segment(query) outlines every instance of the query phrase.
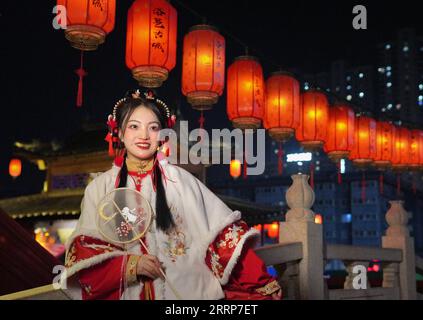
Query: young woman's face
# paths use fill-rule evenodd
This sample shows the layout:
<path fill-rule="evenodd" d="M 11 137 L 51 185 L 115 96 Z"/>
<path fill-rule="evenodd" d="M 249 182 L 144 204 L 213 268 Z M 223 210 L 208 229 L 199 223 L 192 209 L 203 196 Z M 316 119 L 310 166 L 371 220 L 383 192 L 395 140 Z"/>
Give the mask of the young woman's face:
<path fill-rule="evenodd" d="M 145 160 L 152 158 L 159 145 L 159 139 L 158 141 L 159 132 L 161 128 L 159 120 L 153 111 L 145 107 L 141 106 L 136 108 L 128 120 L 124 129 L 123 141 L 129 157 Z"/>

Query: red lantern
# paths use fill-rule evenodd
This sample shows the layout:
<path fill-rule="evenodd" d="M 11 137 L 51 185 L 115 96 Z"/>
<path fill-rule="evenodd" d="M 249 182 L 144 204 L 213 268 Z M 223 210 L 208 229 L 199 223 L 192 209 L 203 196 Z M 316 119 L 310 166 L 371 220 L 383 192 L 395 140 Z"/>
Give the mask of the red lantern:
<path fill-rule="evenodd" d="M 94 1 L 86 0 L 57 0 L 57 5 L 63 5 L 66 9 L 66 23 L 65 36 L 70 42 L 72 47 L 81 50 L 80 67 L 75 72 L 79 77 L 76 103 L 77 107 L 81 107 L 83 103 L 83 79 L 87 74 L 83 67 L 83 51 L 89 51 L 96 50 L 99 45 L 104 43 L 106 35 L 113 30 L 115 22 L 115 9 L 116 5 L 115 0 Z"/>
<path fill-rule="evenodd" d="M 263 122 L 264 126 L 268 131 L 271 138 L 278 142 L 283 142 L 289 139 L 294 134 L 300 123 L 300 94 L 299 83 L 293 76 L 288 73 L 282 72 L 274 72 L 266 82 L 266 94 L 264 116 Z"/>
<path fill-rule="evenodd" d="M 278 158 L 278 171 L 281 176 L 282 172 L 282 159 L 283 155 L 282 148 L 282 143 L 284 142 L 294 135 L 296 129 L 298 128 L 300 119 L 299 115 L 300 109 L 300 92 L 299 83 L 291 74 L 284 72 L 274 72 L 266 83 L 266 89 L 264 117 L 263 121 L 264 127 L 268 130 L 270 137 L 279 143 Z"/>
<path fill-rule="evenodd" d="M 236 179 L 237 178 L 241 175 L 241 164 L 239 160 L 235 159 L 230 161 L 230 175 L 234 178 Z"/>
<path fill-rule="evenodd" d="M 411 170 L 419 170 L 423 169 L 423 131 L 415 129 L 410 131 L 410 157 L 409 166 Z"/>
<path fill-rule="evenodd" d="M 315 214 L 315 224 L 321 224 L 323 223 L 323 219 L 321 214 Z"/>
<path fill-rule="evenodd" d="M 138 81 L 141 86 L 152 88 L 160 87 L 167 78 L 170 71 L 175 67 L 176 61 L 177 16 L 177 12 L 171 4 L 165 0 L 136 0 L 131 6 L 128 12 L 127 25 L 126 50 L 126 65 L 132 72 L 134 78 Z"/>
<path fill-rule="evenodd" d="M 391 123 L 387 122 L 378 121 L 376 124 L 376 154 L 373 164 L 377 169 L 382 170 L 390 166 L 391 164 L 391 160 L 393 155 L 394 143 L 394 127 Z"/>
<path fill-rule="evenodd" d="M 315 89 L 305 92 L 301 96 L 301 102 L 300 123 L 299 127 L 296 131 L 296 137 L 305 150 L 315 150 L 322 147 L 327 137 L 327 127 L 329 115 L 329 110 L 328 101 L 325 94 Z"/>
<path fill-rule="evenodd" d="M 392 166 L 394 170 L 399 171 L 406 171 L 410 163 L 410 132 L 407 128 L 401 127 L 396 127 L 394 139 L 394 151 L 395 149 L 394 155 L 392 159 Z"/>
<path fill-rule="evenodd" d="M 355 119 L 355 136 L 354 145 L 349 157 L 356 166 L 363 167 L 372 164 L 372 163 L 376 157 L 376 121 L 369 117 L 364 116 L 360 116 Z"/>
<path fill-rule="evenodd" d="M 12 159 L 9 164 L 9 174 L 14 178 L 15 178 L 21 175 L 22 168 L 22 164 L 20 159 Z"/>
<path fill-rule="evenodd" d="M 338 163 L 343 158 L 347 158 L 352 150 L 354 141 L 355 117 L 354 111 L 346 105 L 337 105 L 329 109 L 329 115 L 327 139 L 324 146 L 324 150 L 330 159 Z"/>
<path fill-rule="evenodd" d="M 242 129 L 256 129 L 260 127 L 263 116 L 264 108 L 264 84 L 262 67 L 256 58 L 249 56 L 242 56 L 235 59 L 235 62 L 228 68 L 227 89 L 227 113 L 229 118 L 232 122 L 234 127 Z"/>
<path fill-rule="evenodd" d="M 198 25 L 191 28 L 184 38 L 183 51 L 182 80 L 182 93 L 187 96 L 188 101 L 195 110 L 206 110 L 211 109 L 213 104 L 217 103 L 218 97 L 222 95 L 224 87 L 225 69 L 225 40 L 214 27 L 207 25 Z"/>
<path fill-rule="evenodd" d="M 97 49 L 98 45 L 102 44 L 105 40 L 106 35 L 113 30 L 115 22 L 115 11 L 116 1 L 114 0 L 93 1 L 87 0 L 57 0 L 57 5 L 63 5 L 66 9 L 67 22 L 65 32 L 65 36 L 70 42 L 73 47 L 80 50 L 88 51 Z"/>
<path fill-rule="evenodd" d="M 273 239 L 277 238 L 279 235 L 279 223 L 277 222 L 273 222 L 273 223 L 269 225 L 268 230 L 268 236 Z"/>

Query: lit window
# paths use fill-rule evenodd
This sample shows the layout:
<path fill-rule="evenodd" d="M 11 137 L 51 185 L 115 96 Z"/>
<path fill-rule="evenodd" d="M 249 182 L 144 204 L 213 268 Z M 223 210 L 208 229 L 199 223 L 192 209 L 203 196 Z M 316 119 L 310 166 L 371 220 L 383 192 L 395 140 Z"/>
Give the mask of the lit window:
<path fill-rule="evenodd" d="M 338 92 L 340 91 L 340 87 L 338 85 L 335 90 Z"/>
<path fill-rule="evenodd" d="M 303 162 L 299 161 L 301 162 L 297 162 L 298 167 L 299 166 L 302 166 L 303 164 Z"/>
<path fill-rule="evenodd" d="M 320 169 L 320 167 L 318 166 L 316 166 L 316 171 L 319 171 Z"/>
<path fill-rule="evenodd" d="M 390 82 L 389 81 L 386 85 L 388 88 L 392 86 L 392 83 Z"/>
<path fill-rule="evenodd" d="M 386 44 L 385 49 L 388 50 L 392 47 L 391 46 L 390 44 Z"/>
<path fill-rule="evenodd" d="M 419 96 L 418 97 L 418 101 L 423 101 L 423 96 L 421 95 Z"/>
<path fill-rule="evenodd" d="M 391 72 L 390 71 L 386 73 L 386 76 L 389 77 L 391 76 Z"/>
<path fill-rule="evenodd" d="M 392 109 L 393 105 L 392 107 L 392 104 L 388 104 L 387 107 L 388 110 Z"/>
<path fill-rule="evenodd" d="M 351 84 L 350 86 L 349 84 L 346 88 L 347 90 L 351 90 L 352 88 Z"/>
<path fill-rule="evenodd" d="M 359 73 L 359 76 L 358 74 L 359 78 L 363 78 L 364 76 L 364 74 L 363 73 Z"/>
<path fill-rule="evenodd" d="M 408 52 L 409 51 L 409 47 L 408 46 L 404 46 L 403 49 L 404 52 Z"/>
<path fill-rule="evenodd" d="M 364 93 L 362 92 L 360 92 L 359 95 L 360 98 L 363 98 L 364 97 Z"/>
<path fill-rule="evenodd" d="M 419 101 L 418 104 L 419 106 L 423 106 L 423 101 Z"/>
<path fill-rule="evenodd" d="M 378 72 L 383 73 L 385 72 L 385 68 L 380 67 L 379 69 L 378 67 Z"/>
<path fill-rule="evenodd" d="M 346 99 L 349 101 L 353 98 L 352 97 L 351 95 L 347 95 Z"/>
<path fill-rule="evenodd" d="M 306 84 L 304 87 L 304 90 L 308 90 L 309 88 L 308 84 L 307 86 Z"/>
<path fill-rule="evenodd" d="M 387 66 L 386 69 L 387 71 L 391 71 L 392 67 L 391 69 L 391 66 Z"/>
<path fill-rule="evenodd" d="M 381 111 L 384 112 L 387 110 L 384 108 L 382 108 Z"/>
<path fill-rule="evenodd" d="M 423 84 L 419 84 L 419 90 L 423 90 Z"/>
<path fill-rule="evenodd" d="M 345 173 L 345 159 L 341 159 L 340 162 L 340 173 L 343 174 Z"/>
<path fill-rule="evenodd" d="M 346 79 L 348 81 L 350 81 L 351 80 L 351 76 L 347 76 Z"/>
<path fill-rule="evenodd" d="M 401 109 L 401 104 L 397 104 L 396 107 L 397 110 Z"/>
<path fill-rule="evenodd" d="M 325 90 L 328 92 L 330 92 L 330 89 L 328 88 Z"/>

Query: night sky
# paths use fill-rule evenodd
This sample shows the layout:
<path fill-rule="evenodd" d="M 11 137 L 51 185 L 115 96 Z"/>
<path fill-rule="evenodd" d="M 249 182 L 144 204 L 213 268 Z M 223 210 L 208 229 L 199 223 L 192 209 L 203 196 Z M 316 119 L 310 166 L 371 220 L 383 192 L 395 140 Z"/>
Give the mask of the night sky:
<path fill-rule="evenodd" d="M 37 192 L 40 188 L 31 182 L 38 173 L 34 166 L 24 164 L 23 175 L 14 181 L 8 176 L 8 166 L 14 141 L 65 139 L 80 129 L 83 122 L 105 122 L 116 100 L 122 97 L 126 90 L 138 87 L 125 63 L 126 12 L 133 1 L 118 0 L 115 27 L 98 50 L 85 55 L 85 68 L 89 75 L 84 80 L 84 106 L 78 109 L 75 104 L 78 78 L 74 72 L 79 66 L 79 52 L 71 47 L 64 36 L 63 30 L 55 30 L 52 26 L 54 1 L 27 1 L 1 1 L 0 7 L 1 57 L 1 112 L 2 116 L 0 154 L 0 197 Z M 263 65 L 265 76 L 281 67 L 285 69 L 295 69 L 304 74 L 329 70 L 330 62 L 336 59 L 346 59 L 351 65 L 372 64 L 375 60 L 377 43 L 395 38 L 395 30 L 404 27 L 414 27 L 419 35 L 423 35 L 422 13 L 416 1 L 389 2 L 385 1 L 266 1 L 212 1 L 176 0 L 171 2 L 178 11 L 178 42 L 177 65 L 158 92 L 171 106 L 179 108 L 186 119 L 191 121 L 193 127 L 197 126 L 198 112 L 192 111 L 180 89 L 182 40 L 189 27 L 202 22 L 201 17 L 205 17 L 208 23 L 217 26 L 226 39 L 226 61 L 228 66 L 236 56 L 244 54 L 244 44 L 249 47 L 250 54 L 257 56 Z M 225 94 L 212 111 L 206 113 L 206 129 L 230 127 L 225 111 Z M 368 17 L 368 30 L 353 30 L 352 25 L 352 8 L 358 4 L 366 5 Z"/>

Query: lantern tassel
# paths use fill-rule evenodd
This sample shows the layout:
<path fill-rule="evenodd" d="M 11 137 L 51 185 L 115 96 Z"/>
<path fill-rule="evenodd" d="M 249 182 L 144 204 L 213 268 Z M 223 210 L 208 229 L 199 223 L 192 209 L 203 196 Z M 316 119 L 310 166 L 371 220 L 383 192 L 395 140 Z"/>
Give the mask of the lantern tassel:
<path fill-rule="evenodd" d="M 399 196 L 401 192 L 401 177 L 399 172 L 397 175 L 397 196 Z"/>
<path fill-rule="evenodd" d="M 247 168 L 246 157 L 245 155 L 246 151 L 244 151 L 243 156 L 243 178 L 246 179 L 247 179 Z"/>
<path fill-rule="evenodd" d="M 75 71 L 79 78 L 78 85 L 77 99 L 76 102 L 77 107 L 81 107 L 83 102 L 83 78 L 85 75 L 86 77 L 88 73 L 83 69 L 83 52 L 81 49 L 80 62 L 80 68 L 76 70 Z"/>
<path fill-rule="evenodd" d="M 363 170 L 362 174 L 361 193 L 362 203 L 364 204 L 366 200 L 366 184 L 365 186 L 366 182 L 365 173 Z"/>
<path fill-rule="evenodd" d="M 383 195 L 384 189 L 383 190 L 384 186 L 384 177 L 383 172 L 380 172 L 379 179 L 379 190 L 381 195 Z"/>
<path fill-rule="evenodd" d="M 337 170 L 338 184 L 342 184 L 341 168 L 341 166 L 340 159 L 337 163 Z"/>
<path fill-rule="evenodd" d="M 204 125 L 205 119 L 203 111 L 201 111 L 200 118 L 199 116 L 198 122 L 200 126 L 200 129 L 205 129 L 204 128 Z M 202 130 L 200 132 L 200 140 L 202 143 L 203 139 L 203 134 Z"/>
<path fill-rule="evenodd" d="M 313 190 L 314 190 L 314 164 L 312 161 L 310 164 L 310 185 Z"/>
<path fill-rule="evenodd" d="M 282 175 L 283 167 L 283 154 L 282 143 L 280 142 L 279 141 L 278 158 L 278 174 L 281 175 Z"/>

